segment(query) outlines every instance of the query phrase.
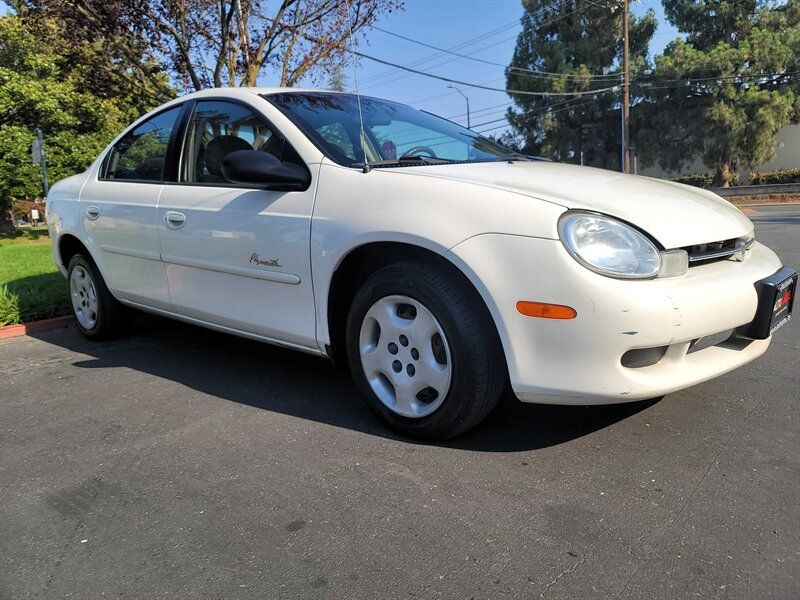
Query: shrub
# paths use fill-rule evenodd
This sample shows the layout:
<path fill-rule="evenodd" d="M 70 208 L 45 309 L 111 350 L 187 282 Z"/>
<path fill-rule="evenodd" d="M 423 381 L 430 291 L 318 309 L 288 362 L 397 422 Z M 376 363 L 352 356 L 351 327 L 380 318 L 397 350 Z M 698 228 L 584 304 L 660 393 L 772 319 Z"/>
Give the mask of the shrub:
<path fill-rule="evenodd" d="M 749 173 L 749 177 L 751 184 L 756 185 L 781 184 L 796 183 L 800 183 L 800 169 L 789 169 L 787 170 L 781 170 L 766 172 L 761 172 L 753 171 Z"/>
<path fill-rule="evenodd" d="M 692 174 L 671 178 L 668 180 L 684 184 L 707 189 L 712 187 L 714 177 L 713 173 L 698 173 L 696 174 Z"/>
<path fill-rule="evenodd" d="M 709 189 L 714 187 L 715 174 L 712 171 L 707 173 L 702 173 L 690 174 L 672 178 L 669 178 L 668 180 L 705 189 Z M 740 176 L 738 172 L 733 172 L 730 174 L 732 187 L 739 184 Z"/>
<path fill-rule="evenodd" d="M 31 210 L 36 209 L 40 212 L 40 216 L 39 220 L 42 225 L 44 221 L 45 206 L 44 202 L 37 202 L 30 200 L 15 199 L 12 203 L 12 212 L 14 216 L 14 221 L 16 225 L 17 219 L 21 218 L 28 222 L 30 218 Z"/>

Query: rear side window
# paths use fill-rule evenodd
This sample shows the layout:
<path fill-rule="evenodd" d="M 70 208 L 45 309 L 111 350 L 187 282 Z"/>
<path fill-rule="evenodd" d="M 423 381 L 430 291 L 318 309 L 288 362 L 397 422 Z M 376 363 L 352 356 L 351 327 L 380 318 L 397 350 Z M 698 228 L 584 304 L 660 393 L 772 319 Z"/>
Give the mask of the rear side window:
<path fill-rule="evenodd" d="M 254 150 L 267 152 L 284 161 L 300 163 L 300 159 L 292 148 L 279 136 L 258 116 L 246 106 L 232 102 L 210 100 L 197 102 L 190 120 L 183 153 L 181 172 L 181 181 L 189 183 L 208 184 L 225 184 L 226 180 L 222 173 L 222 162 L 228 154 L 241 150 Z"/>
<path fill-rule="evenodd" d="M 104 179 L 138 181 L 163 181 L 167 149 L 172 131 L 180 114 L 182 108 L 178 106 L 152 117 L 129 132 L 115 144 L 109 156 Z"/>

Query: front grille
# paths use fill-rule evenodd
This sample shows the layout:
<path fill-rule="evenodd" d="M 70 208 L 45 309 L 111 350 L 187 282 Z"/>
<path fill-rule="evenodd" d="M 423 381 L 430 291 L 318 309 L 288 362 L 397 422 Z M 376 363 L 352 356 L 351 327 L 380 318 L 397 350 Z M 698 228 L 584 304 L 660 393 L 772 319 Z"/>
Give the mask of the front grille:
<path fill-rule="evenodd" d="M 718 261 L 730 259 L 732 257 L 742 256 L 744 251 L 752 246 L 754 238 L 739 237 L 720 241 L 706 243 L 683 247 L 682 249 L 687 251 L 689 260 L 689 267 L 698 266 Z"/>

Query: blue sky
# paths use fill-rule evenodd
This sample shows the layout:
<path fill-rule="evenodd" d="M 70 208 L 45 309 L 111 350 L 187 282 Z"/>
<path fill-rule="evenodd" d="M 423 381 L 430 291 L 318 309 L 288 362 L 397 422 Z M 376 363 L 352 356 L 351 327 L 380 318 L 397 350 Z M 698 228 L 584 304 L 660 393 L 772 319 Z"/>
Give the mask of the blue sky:
<path fill-rule="evenodd" d="M 377 24 L 386 30 L 445 49 L 458 47 L 458 52 L 505 65 L 509 62 L 512 55 L 523 9 L 520 0 L 406 0 L 405 11 L 391 14 Z M 464 99 L 444 82 L 404 72 L 363 59 L 357 69 L 359 86 L 362 93 L 410 104 L 466 124 Z M 411 66 L 450 78 L 496 87 L 504 87 L 503 67 L 483 64 L 441 53 L 394 37 L 381 31 L 372 30 L 367 45 L 360 48 L 363 52 L 400 64 Z M 464 87 L 463 91 L 470 99 L 473 127 L 479 130 L 502 126 L 501 118 L 509 101 L 508 94 Z M 667 23 L 659 0 L 640 0 L 631 8 L 635 14 L 642 14 L 652 7 L 660 23 L 651 47 L 651 54 L 660 53 L 666 44 L 677 36 L 677 31 Z M 349 86 L 353 85 L 354 73 L 351 67 L 344 70 Z M 0 14 L 7 11 L 7 6 L 0 0 Z M 474 127 L 483 123 L 490 123 L 482 127 Z M 483 36 L 480 41 L 472 41 Z"/>
<path fill-rule="evenodd" d="M 511 26 L 479 42 L 461 47 L 458 52 L 505 65 L 512 56 L 517 33 L 522 29 L 518 22 L 523 12 L 521 0 L 406 0 L 406 11 L 391 15 L 380 22 L 379 26 L 392 32 L 442 48 L 448 49 L 505 26 Z M 421 108 L 466 124 L 465 100 L 445 82 L 403 72 L 362 59 L 358 72 L 359 87 L 362 93 L 392 99 Z M 380 31 L 371 31 L 367 47 L 361 49 L 366 53 L 409 66 L 425 59 L 416 68 L 455 79 L 503 88 L 505 83 L 503 68 L 446 55 L 393 37 Z M 506 93 L 462 87 L 462 91 L 469 97 L 473 126 L 488 123 L 482 130 L 503 125 L 494 121 L 501 118 L 510 100 Z M 660 53 L 666 44 L 674 39 L 679 33 L 665 20 L 660 0 L 642 0 L 632 7 L 634 14 L 644 14 L 650 7 L 655 11 L 659 24 L 651 46 L 651 54 Z M 352 68 L 345 72 L 352 87 L 353 78 Z"/>

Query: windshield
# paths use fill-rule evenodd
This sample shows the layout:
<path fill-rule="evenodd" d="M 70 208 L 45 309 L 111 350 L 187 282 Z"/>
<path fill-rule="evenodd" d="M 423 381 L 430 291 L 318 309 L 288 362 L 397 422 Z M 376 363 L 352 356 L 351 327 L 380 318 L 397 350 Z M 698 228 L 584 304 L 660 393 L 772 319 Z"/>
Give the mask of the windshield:
<path fill-rule="evenodd" d="M 444 162 L 494 160 L 522 157 L 472 131 L 439 117 L 404 105 L 368 97 L 361 97 L 361 116 L 356 95 L 320 92 L 288 92 L 263 96 L 283 111 L 325 154 L 338 163 L 347 166 L 361 165 L 367 160 L 372 166 L 398 166 L 410 164 L 436 164 Z M 362 118 L 364 126 L 365 139 L 361 139 L 359 132 Z"/>

